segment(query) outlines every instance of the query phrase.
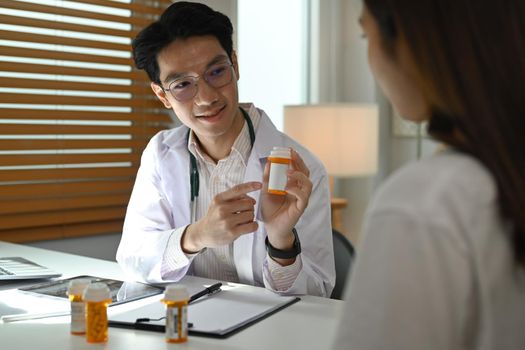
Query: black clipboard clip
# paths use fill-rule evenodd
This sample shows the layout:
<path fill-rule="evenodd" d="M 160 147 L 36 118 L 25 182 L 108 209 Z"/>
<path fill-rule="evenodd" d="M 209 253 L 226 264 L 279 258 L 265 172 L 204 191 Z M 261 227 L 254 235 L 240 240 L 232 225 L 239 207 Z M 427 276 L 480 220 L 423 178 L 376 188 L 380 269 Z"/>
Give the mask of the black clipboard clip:
<path fill-rule="evenodd" d="M 160 321 L 167 318 L 164 316 L 156 319 L 148 318 L 139 318 L 135 320 L 134 327 L 136 329 L 144 329 L 148 330 L 152 325 L 147 323 L 154 321 Z M 187 326 L 189 327 L 187 328 L 192 328 L 194 323 L 188 322 Z"/>
<path fill-rule="evenodd" d="M 165 332 L 165 325 L 155 324 L 149 322 L 162 321 L 165 317 L 155 319 L 149 318 L 138 318 L 134 323 L 130 322 L 117 321 L 109 320 L 108 325 L 112 327 L 128 329 L 143 330 L 159 332 Z M 188 327 L 190 330 L 193 326 L 193 323 L 189 322 Z"/>

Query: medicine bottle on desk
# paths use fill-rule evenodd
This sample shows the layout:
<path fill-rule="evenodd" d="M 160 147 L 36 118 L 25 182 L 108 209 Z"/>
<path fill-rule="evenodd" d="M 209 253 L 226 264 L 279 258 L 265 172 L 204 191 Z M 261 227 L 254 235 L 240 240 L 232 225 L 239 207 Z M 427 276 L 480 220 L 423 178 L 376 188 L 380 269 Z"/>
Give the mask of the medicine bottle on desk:
<path fill-rule="evenodd" d="M 287 193 L 285 189 L 287 184 L 288 175 L 287 173 L 291 163 L 291 152 L 289 148 L 279 147 L 274 147 L 268 159 L 270 163 L 270 170 L 268 186 L 268 192 L 272 194 L 282 195 L 286 195 Z"/>
<path fill-rule="evenodd" d="M 181 343 L 187 341 L 188 333 L 187 310 L 187 306 L 190 298 L 187 289 L 182 285 L 173 284 L 175 285 L 168 285 L 165 290 L 164 299 L 161 300 L 166 306 L 166 323 L 165 330 L 166 342 L 173 343 Z"/>
<path fill-rule="evenodd" d="M 83 294 L 86 288 L 90 283 L 90 279 L 75 279 L 69 282 L 68 291 L 67 291 L 71 306 L 71 319 L 70 330 L 71 334 L 82 335 L 86 333 L 85 320 L 85 305 L 83 297 Z"/>
<path fill-rule="evenodd" d="M 85 289 L 84 296 L 84 300 L 86 304 L 86 340 L 90 343 L 100 343 L 108 341 L 108 327 L 107 308 L 110 302 L 111 302 L 110 291 L 106 284 L 102 283 L 92 283 Z"/>

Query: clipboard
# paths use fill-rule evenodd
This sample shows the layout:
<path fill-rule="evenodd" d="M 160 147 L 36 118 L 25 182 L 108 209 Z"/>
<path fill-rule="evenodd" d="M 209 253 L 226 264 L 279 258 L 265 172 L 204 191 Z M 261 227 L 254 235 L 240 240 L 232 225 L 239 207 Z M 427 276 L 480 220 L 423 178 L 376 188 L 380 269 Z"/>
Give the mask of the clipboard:
<path fill-rule="evenodd" d="M 240 285 L 231 287 L 223 287 L 222 291 L 196 301 L 188 306 L 188 321 L 190 325 L 189 330 L 189 335 L 219 338 L 226 338 L 250 326 L 299 301 L 300 298 L 293 296 L 281 296 L 263 288 L 247 288 Z M 110 315 L 108 325 L 113 327 L 161 332 L 165 332 L 165 320 L 160 318 L 165 317 L 165 305 L 158 299 L 151 303 L 119 314 Z M 140 318 L 150 318 L 150 322 L 135 322 Z"/>

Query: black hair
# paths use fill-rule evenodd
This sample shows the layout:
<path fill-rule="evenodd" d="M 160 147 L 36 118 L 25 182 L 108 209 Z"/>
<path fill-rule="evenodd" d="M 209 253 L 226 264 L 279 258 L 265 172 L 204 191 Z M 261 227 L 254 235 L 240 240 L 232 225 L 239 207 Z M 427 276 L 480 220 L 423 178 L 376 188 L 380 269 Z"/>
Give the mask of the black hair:
<path fill-rule="evenodd" d="M 177 39 L 184 39 L 195 36 L 200 36 L 211 35 L 217 38 L 220 44 L 227 54 L 230 59 L 233 51 L 233 42 L 232 40 L 233 28 L 232 24 L 228 17 L 223 14 L 212 9 L 204 4 L 181 1 L 179 1 L 169 6 L 157 21 L 152 23 L 139 32 L 137 36 L 132 42 L 133 58 L 137 68 L 145 70 L 152 82 L 160 84 L 160 73 L 157 58 L 158 54 L 164 48 Z"/>

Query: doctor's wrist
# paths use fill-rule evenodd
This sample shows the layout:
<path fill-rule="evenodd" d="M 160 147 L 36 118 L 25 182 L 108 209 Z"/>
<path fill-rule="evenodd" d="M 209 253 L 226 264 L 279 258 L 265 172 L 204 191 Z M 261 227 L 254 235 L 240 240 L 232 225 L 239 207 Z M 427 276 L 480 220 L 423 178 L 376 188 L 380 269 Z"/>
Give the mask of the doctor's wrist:
<path fill-rule="evenodd" d="M 294 244 L 295 238 L 295 236 L 291 229 L 289 232 L 277 234 L 272 232 L 268 232 L 268 242 L 274 247 L 280 250 L 285 250 L 292 249 Z"/>
<path fill-rule="evenodd" d="M 290 265 L 295 262 L 296 258 L 301 252 L 301 247 L 299 237 L 297 232 L 294 227 L 292 230 L 293 240 L 292 247 L 287 249 L 278 248 L 274 246 L 270 243 L 269 237 L 267 235 L 265 242 L 268 254 L 270 258 L 278 263 L 282 266 Z"/>
<path fill-rule="evenodd" d="M 195 233 L 199 231 L 196 227 L 198 224 L 194 223 L 187 226 L 182 235 L 181 240 L 181 247 L 182 251 L 186 254 L 195 254 L 201 251 L 204 247 L 200 244 L 196 234 Z"/>

